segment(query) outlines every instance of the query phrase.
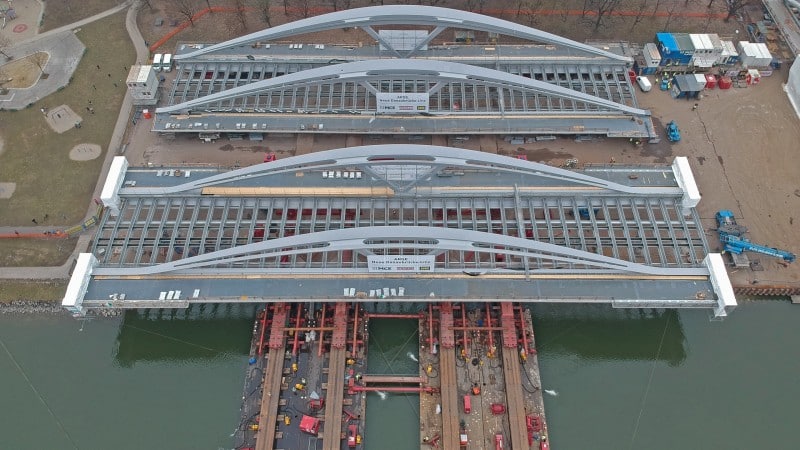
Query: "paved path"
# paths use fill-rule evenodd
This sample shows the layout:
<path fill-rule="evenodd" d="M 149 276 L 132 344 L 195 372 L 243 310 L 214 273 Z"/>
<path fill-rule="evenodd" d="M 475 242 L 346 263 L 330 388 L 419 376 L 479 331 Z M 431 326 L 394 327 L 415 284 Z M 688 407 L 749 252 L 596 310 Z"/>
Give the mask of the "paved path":
<path fill-rule="evenodd" d="M 8 94 L 0 96 L 0 107 L 11 110 L 20 110 L 50 95 L 68 84 L 81 59 L 85 49 L 84 44 L 70 31 L 64 31 L 40 39 L 27 41 L 16 45 L 5 51 L 16 60 L 41 51 L 45 48 L 49 58 L 43 69 L 49 76 L 45 79 L 40 79 L 32 87 L 22 89 L 14 88 L 8 89 Z"/>
<path fill-rule="evenodd" d="M 75 260 L 79 253 L 86 252 L 92 237 L 91 231 L 80 235 L 75 249 L 72 254 L 62 266 L 52 267 L 0 268 L 0 279 L 62 279 L 69 278 L 69 273 Z M 130 96 L 126 95 L 121 107 L 120 112 L 104 161 L 103 168 L 99 176 L 92 198 L 99 197 L 108 172 L 111 161 L 119 149 L 132 113 L 132 104 Z M 136 24 L 136 15 L 140 5 L 139 1 L 129 1 L 124 4 L 76 23 L 78 26 L 110 15 L 132 5 L 127 11 L 126 20 L 126 27 L 136 50 L 137 58 L 137 63 L 146 61 L 149 56 L 149 52 L 139 31 Z M 0 234 L 13 233 L 17 231 L 22 234 L 27 233 L 42 233 L 58 227 L 46 226 L 36 227 L 0 227 Z M 96 206 L 92 200 L 89 205 L 84 220 L 88 219 L 96 213 Z M 62 29 L 56 29 L 36 37 L 63 31 Z M 77 25 L 73 24 L 60 28 L 71 29 Z"/>

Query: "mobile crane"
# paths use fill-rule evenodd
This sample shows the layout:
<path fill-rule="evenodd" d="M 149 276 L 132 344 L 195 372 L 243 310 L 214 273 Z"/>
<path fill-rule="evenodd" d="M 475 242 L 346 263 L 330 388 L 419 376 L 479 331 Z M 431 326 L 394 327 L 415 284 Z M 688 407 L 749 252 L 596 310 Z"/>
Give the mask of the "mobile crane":
<path fill-rule="evenodd" d="M 721 210 L 717 212 L 716 217 L 720 241 L 724 246 L 725 251 L 735 254 L 740 254 L 745 251 L 755 252 L 779 258 L 789 263 L 794 262 L 797 256 L 790 252 L 752 243 L 751 241 L 743 236 L 747 230 L 745 226 L 737 225 L 733 212 L 729 210 Z"/>

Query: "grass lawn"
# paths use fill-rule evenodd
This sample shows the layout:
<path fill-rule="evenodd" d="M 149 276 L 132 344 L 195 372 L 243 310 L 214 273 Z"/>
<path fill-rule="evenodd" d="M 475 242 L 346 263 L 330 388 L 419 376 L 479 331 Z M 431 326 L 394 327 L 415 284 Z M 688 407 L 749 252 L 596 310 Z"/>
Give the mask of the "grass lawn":
<path fill-rule="evenodd" d="M 68 259 L 77 242 L 77 238 L 69 239 L 6 239 L 0 240 L 0 267 L 31 267 L 60 266 Z"/>
<path fill-rule="evenodd" d="M 135 52 L 124 25 L 125 13 L 121 12 L 84 27 L 76 34 L 87 48 L 70 84 L 65 88 L 39 101 L 32 107 L 19 111 L 0 111 L 0 135 L 5 142 L 4 151 L 0 158 L 0 181 L 18 183 L 13 198 L 0 200 L 0 224 L 10 226 L 30 225 L 34 217 L 40 224 L 64 226 L 79 223 L 88 209 L 103 161 L 103 156 L 91 161 L 81 162 L 70 160 L 68 155 L 71 148 L 80 143 L 97 143 L 105 150 L 109 143 L 125 92 L 126 67 L 135 61 Z M 58 134 L 50 129 L 40 111 L 41 106 L 51 108 L 63 104 L 69 105 L 73 111 L 83 116 L 82 128 Z M 95 114 L 90 115 L 86 110 L 91 99 Z"/>
<path fill-rule="evenodd" d="M 112 8 L 124 2 L 126 0 L 81 0 L 78 2 L 70 0 L 53 0 L 44 2 L 45 7 L 43 21 L 40 28 L 40 32 L 46 31 L 66 25 L 91 16 Z"/>
<path fill-rule="evenodd" d="M 35 281 L 23 280 L 4 280 L 0 285 L 0 302 L 9 302 L 19 300 L 60 302 L 63 298 L 68 283 L 67 280 L 39 280 Z"/>

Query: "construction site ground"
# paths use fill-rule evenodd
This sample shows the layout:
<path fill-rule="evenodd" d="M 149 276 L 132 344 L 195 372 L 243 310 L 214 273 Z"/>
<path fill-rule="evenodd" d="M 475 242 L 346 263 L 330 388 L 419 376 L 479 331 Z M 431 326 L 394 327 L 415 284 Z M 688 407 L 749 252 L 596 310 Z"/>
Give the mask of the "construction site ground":
<path fill-rule="evenodd" d="M 719 250 L 714 215 L 720 209 L 731 209 L 739 222 L 750 229 L 749 238 L 755 242 L 800 253 L 796 243 L 794 220 L 800 220 L 800 165 L 796 163 L 797 144 L 800 140 L 800 124 L 782 89 L 788 70 L 781 70 L 748 88 L 705 91 L 700 100 L 676 100 L 658 89 L 637 95 L 641 107 L 651 110 L 656 124 L 662 131 L 665 124 L 674 119 L 682 132 L 681 142 L 634 145 L 625 140 L 607 138 L 580 142 L 567 138 L 521 145 L 511 145 L 500 136 L 472 137 L 466 142 L 449 141 L 445 136 L 427 136 L 413 144 L 457 145 L 464 148 L 509 155 L 525 154 L 529 160 L 560 166 L 568 159 L 577 158 L 579 163 L 670 164 L 675 156 L 688 156 L 703 198 L 698 209 L 703 220 L 711 250 Z M 290 135 L 269 136 L 262 142 L 218 140 L 212 143 L 203 143 L 196 138 L 181 136 L 168 140 L 150 132 L 151 120 L 139 120 L 128 136 L 125 155 L 133 166 L 150 164 L 155 165 L 207 164 L 226 167 L 251 165 L 263 162 L 265 153 L 270 151 L 283 158 L 300 153 L 350 146 L 409 142 L 408 136 L 376 135 L 368 136 L 319 134 L 294 136 Z M 730 274 L 734 285 L 779 285 L 796 286 L 800 284 L 800 264 L 786 265 L 774 258 L 752 254 L 750 260 L 759 260 L 763 271 L 741 269 Z"/>

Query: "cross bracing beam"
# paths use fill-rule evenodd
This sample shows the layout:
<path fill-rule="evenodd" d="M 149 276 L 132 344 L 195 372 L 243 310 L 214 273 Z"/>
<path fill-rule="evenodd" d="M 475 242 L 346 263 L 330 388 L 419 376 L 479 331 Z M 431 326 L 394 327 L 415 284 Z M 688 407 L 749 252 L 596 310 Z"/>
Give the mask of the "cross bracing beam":
<path fill-rule="evenodd" d="M 581 187 L 591 190 L 592 194 L 609 193 L 646 196 L 680 196 L 684 193 L 676 184 L 664 185 L 631 186 L 531 161 L 525 161 L 484 152 L 442 146 L 405 144 L 389 144 L 352 147 L 317 152 L 250 166 L 208 177 L 194 180 L 176 186 L 162 187 L 143 187 L 121 188 L 120 196 L 133 195 L 172 195 L 180 193 L 191 193 L 207 187 L 231 185 L 235 183 L 249 183 L 244 185 L 259 185 L 260 179 L 274 175 L 307 171 L 318 171 L 341 168 L 421 165 L 505 174 L 519 174 L 538 179 L 538 184 L 545 187 L 552 186 L 552 191 L 568 191 L 574 196 L 573 188 Z M 531 181 L 530 186 L 538 186 Z M 465 195 L 463 191 L 455 193 Z"/>
<path fill-rule="evenodd" d="M 368 60 L 322 67 L 289 74 L 240 86 L 177 104 L 156 109 L 157 114 L 188 114 L 205 111 L 226 112 L 256 112 L 264 114 L 277 114 L 312 111 L 320 113 L 331 112 L 330 105 L 315 105 L 305 104 L 295 107 L 286 105 L 286 100 L 293 100 L 295 90 L 312 88 L 347 93 L 350 86 L 362 83 L 371 83 L 381 92 L 399 92 L 406 93 L 405 86 L 412 86 L 412 92 L 428 93 L 437 83 L 446 82 L 450 91 L 463 91 L 462 86 L 473 86 L 485 89 L 502 89 L 519 92 L 524 96 L 541 96 L 562 100 L 576 104 L 562 109 L 545 108 L 538 102 L 526 101 L 524 106 L 504 105 L 505 114 L 516 113 L 533 114 L 537 113 L 564 114 L 566 120 L 572 115 L 581 112 L 589 116 L 609 114 L 645 118 L 650 117 L 651 112 L 546 82 L 489 69 L 457 63 L 436 61 L 404 60 L 400 63 L 390 60 Z M 260 98 L 278 95 L 277 100 L 257 110 L 253 107 L 234 109 L 224 106 L 226 101 L 242 98 Z M 341 112 L 360 113 L 377 111 L 375 98 L 363 91 L 364 101 L 338 105 Z M 481 109 L 476 109 L 471 113 L 483 113 L 498 111 L 498 107 L 486 97 L 480 99 Z M 455 98 L 461 103 L 456 111 L 447 105 L 447 115 L 459 115 L 471 112 L 461 110 L 469 104 L 467 98 Z M 436 103 L 429 105 L 432 114 L 436 115 L 438 107 Z M 437 96 L 443 90 L 437 87 Z"/>
<path fill-rule="evenodd" d="M 428 27 L 445 27 L 495 33 L 540 43 L 552 44 L 565 47 L 574 51 L 578 54 L 596 55 L 599 59 L 607 59 L 630 62 L 629 58 L 552 34 L 508 21 L 469 12 L 437 7 L 406 5 L 393 5 L 359 8 L 335 12 L 288 23 L 267 29 L 194 51 L 176 56 L 176 60 L 187 59 L 229 48 L 249 45 L 256 42 L 268 41 L 327 30 L 357 27 L 371 27 L 391 25 L 412 25 Z"/>
<path fill-rule="evenodd" d="M 698 217 L 686 218 L 681 213 L 678 200 L 669 198 L 559 197 L 524 196 L 518 192 L 519 199 L 482 197 L 383 199 L 371 198 L 294 198 L 183 197 L 125 198 L 119 216 L 105 215 L 95 238 L 93 252 L 104 266 L 139 266 L 142 254 L 150 257 L 146 264 L 158 263 L 260 241 L 334 229 L 385 226 L 417 226 L 490 232 L 540 241 L 636 262 L 667 267 L 694 267 L 705 257 L 707 247 Z M 453 254 L 445 259 L 444 266 L 463 267 L 466 258 Z M 326 267 L 348 267 L 341 258 L 325 258 Z M 310 259 L 302 263 L 291 263 L 296 268 L 313 265 Z M 587 217 L 580 217 L 582 208 Z"/>
<path fill-rule="evenodd" d="M 657 267 L 634 263 L 588 252 L 542 242 L 492 233 L 467 230 L 453 230 L 431 227 L 386 226 L 331 230 L 274 239 L 230 248 L 156 265 L 131 268 L 95 268 L 94 275 L 101 276 L 153 275 L 175 272 L 182 273 L 195 272 L 208 275 L 247 272 L 246 268 L 223 269 L 218 266 L 268 258 L 280 259 L 297 255 L 345 251 L 371 251 L 375 253 L 402 254 L 404 250 L 449 251 L 484 253 L 529 259 L 540 262 L 544 260 L 550 261 L 552 265 L 540 267 L 534 266 L 529 270 L 533 273 L 558 273 L 581 274 L 622 273 L 659 276 L 708 276 L 708 270 L 702 267 L 678 268 Z M 288 267 L 281 268 L 279 263 L 273 270 L 291 273 L 313 273 L 321 270 Z M 343 270 L 349 272 L 367 272 L 366 267 Z M 578 267 L 574 269 L 557 268 L 561 264 Z M 461 271 L 465 269 L 436 268 L 436 270 Z M 494 268 L 498 273 L 512 270 Z M 249 269 L 263 273 L 263 268 Z M 321 271 L 328 274 L 331 269 Z"/>

